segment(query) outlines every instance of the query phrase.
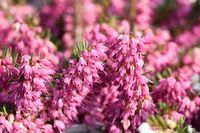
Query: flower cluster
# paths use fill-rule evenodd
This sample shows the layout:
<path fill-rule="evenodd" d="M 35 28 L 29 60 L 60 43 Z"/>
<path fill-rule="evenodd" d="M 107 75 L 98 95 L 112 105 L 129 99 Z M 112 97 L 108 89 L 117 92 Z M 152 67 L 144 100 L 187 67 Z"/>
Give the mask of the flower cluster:
<path fill-rule="evenodd" d="M 20 53 L 27 54 L 32 55 L 30 54 L 40 55 L 40 56 L 45 58 L 51 60 L 51 62 L 57 66 L 59 65 L 59 59 L 61 56 L 57 50 L 54 44 L 49 40 L 44 38 L 44 40 L 41 35 L 42 29 L 41 27 L 34 27 L 34 29 L 30 29 L 32 28 L 27 24 L 23 22 L 22 22 L 19 21 L 15 22 L 7 28 L 0 31 L 4 33 L 0 35 L 0 42 L 2 42 L 6 44 L 6 47 L 10 47 L 14 49 L 18 52 Z M 2 45 L 1 43 L 0 46 Z"/>
<path fill-rule="evenodd" d="M 163 102 L 168 104 L 169 105 L 174 105 L 179 113 L 183 114 L 185 118 L 189 121 L 191 121 L 192 117 L 194 117 L 196 116 L 199 109 L 200 102 L 200 98 L 196 95 L 195 95 L 192 87 L 192 83 L 188 76 L 184 74 L 183 75 L 181 70 L 181 73 L 177 73 L 167 78 L 163 79 L 160 80 L 158 86 L 155 88 L 153 96 L 154 100 L 159 103 Z"/>
<path fill-rule="evenodd" d="M 200 0 L 0 0 L 0 133 L 27 133 L 31 132 L 42 133 L 52 133 L 88 131 L 88 132 L 129 133 L 141 132 L 139 133 L 173 132 L 182 133 L 200 131 L 200 37 L 199 33 L 200 29 Z"/>

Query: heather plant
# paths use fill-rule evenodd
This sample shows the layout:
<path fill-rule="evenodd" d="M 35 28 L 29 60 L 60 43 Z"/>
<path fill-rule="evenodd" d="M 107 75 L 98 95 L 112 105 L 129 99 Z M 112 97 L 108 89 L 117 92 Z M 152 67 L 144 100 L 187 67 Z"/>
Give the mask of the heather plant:
<path fill-rule="evenodd" d="M 55 66 L 59 65 L 58 60 L 61 59 L 62 55 L 59 53 L 58 52 L 54 44 L 47 38 L 42 38 L 42 31 L 41 27 L 32 27 L 27 24 L 24 22 L 22 22 L 18 21 L 14 23 L 7 28 L 0 31 L 5 33 L 1 35 L 1 37 L 0 41 L 5 43 L 4 44 L 3 46 L 6 45 L 6 47 L 10 47 L 16 50 L 18 53 L 27 54 L 31 55 L 32 53 L 39 56 L 44 57 L 47 59 L 51 60 L 51 61 Z"/>
<path fill-rule="evenodd" d="M 83 108 L 83 112 L 87 114 L 84 121 L 89 124 L 97 128 L 99 126 L 103 126 L 102 128 L 109 131 L 109 132 L 136 131 L 136 127 L 150 114 L 153 114 L 155 109 L 150 96 L 146 80 L 142 73 L 143 61 L 140 55 L 144 46 L 149 41 L 141 37 L 135 35 L 127 34 L 123 35 L 123 34 L 115 38 L 109 47 L 110 51 L 108 49 L 108 59 L 105 63 L 106 69 L 105 68 L 106 75 L 101 75 L 104 80 L 107 79 L 107 82 L 102 83 L 99 85 L 95 85 L 96 89 L 92 92 L 90 92 L 91 98 L 86 99 L 84 103 L 87 108 Z M 125 58 L 127 57 L 133 57 L 131 58 Z"/>
<path fill-rule="evenodd" d="M 12 53 L 11 49 L 7 48 L 3 48 L 2 54 L 0 58 L 0 65 L 1 71 L 0 80 L 1 78 L 0 85 L 1 91 L 4 90 L 8 89 L 7 88 L 14 78 L 18 77 L 19 72 L 15 66 L 16 61 L 17 59 L 17 55 L 14 55 L 14 53 Z"/>
<path fill-rule="evenodd" d="M 0 0 L 0 133 L 60 133 L 64 132 L 68 133 L 83 132 L 101 133 L 105 132 L 112 133 L 193 133 L 200 131 L 200 40 L 199 32 L 200 30 L 200 0 Z"/>
<path fill-rule="evenodd" d="M 89 46 L 85 44 L 87 43 L 80 43 L 74 48 L 74 52 L 73 54 L 74 59 L 70 60 L 68 68 L 65 69 L 62 74 L 63 76 L 61 80 L 62 86 L 61 90 L 55 90 L 52 105 L 53 110 L 50 110 L 50 114 L 51 116 L 54 120 L 55 126 L 59 129 L 57 130 L 62 130 L 65 128 L 65 124 L 68 127 L 74 123 L 78 123 L 80 121 L 78 117 L 79 112 L 78 109 L 83 107 L 82 103 L 83 101 L 87 96 L 94 88 L 94 84 L 102 82 L 100 78 L 99 73 L 104 71 L 102 61 L 105 60 L 106 56 L 105 52 L 107 51 L 107 47 L 106 47 L 102 44 L 97 44 L 94 46 Z M 60 124 L 55 123 L 59 121 L 64 124 L 61 128 Z M 98 51 L 96 50 L 99 49 Z"/>
<path fill-rule="evenodd" d="M 153 95 L 154 98 L 157 103 L 164 102 L 170 105 L 172 105 L 176 106 L 176 111 L 184 116 L 185 119 L 189 122 L 190 122 L 193 116 L 197 115 L 197 113 L 199 109 L 199 100 L 200 102 L 199 96 L 194 93 L 191 82 L 190 78 L 188 78 L 188 76 L 184 74 L 176 73 L 177 74 L 172 74 L 171 76 L 160 80 L 158 85 L 155 89 Z"/>

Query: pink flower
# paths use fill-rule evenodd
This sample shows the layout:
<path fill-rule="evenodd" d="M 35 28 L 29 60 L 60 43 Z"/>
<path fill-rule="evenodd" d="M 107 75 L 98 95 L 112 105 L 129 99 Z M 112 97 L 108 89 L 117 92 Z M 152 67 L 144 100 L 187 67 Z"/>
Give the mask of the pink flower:
<path fill-rule="evenodd" d="M 117 3 L 115 0 L 111 0 L 110 2 L 109 11 L 111 14 L 115 14 L 120 15 L 124 14 L 124 10 L 125 10 L 127 6 L 127 2 L 123 0 L 119 0 Z"/>
<path fill-rule="evenodd" d="M 144 47 L 145 43 L 145 39 L 138 36 L 133 36 L 128 34 L 126 35 L 120 35 L 109 44 L 108 57 L 105 63 L 106 68 L 105 70 L 106 74 L 100 77 L 104 82 L 97 83 L 95 90 L 90 92 L 90 97 L 87 98 L 84 103 L 85 107 L 81 109 L 82 114 L 86 114 L 84 119 L 86 123 L 96 127 L 100 125 L 110 130 L 110 132 L 135 131 L 137 127 L 141 122 L 145 120 L 148 115 L 154 113 L 154 105 L 151 99 L 146 81 L 142 73 L 143 61 L 140 54 Z M 118 123 L 121 122 L 121 124 Z"/>
<path fill-rule="evenodd" d="M 55 73 L 53 65 L 48 61 L 43 59 L 44 60 L 40 60 L 36 57 L 31 57 L 26 55 L 22 57 L 20 67 L 19 66 L 20 75 L 18 79 L 15 79 L 15 81 L 11 83 L 7 91 L 10 95 L 11 101 L 16 105 L 17 109 L 17 113 L 21 113 L 24 115 L 32 114 L 34 116 L 44 108 L 44 106 L 41 99 L 42 99 L 42 94 L 47 93 L 48 93 L 49 87 L 49 83 L 50 83 L 52 79 L 52 75 Z"/>
<path fill-rule="evenodd" d="M 0 35 L 0 42 L 4 42 L 5 43 L 7 47 L 11 47 L 20 53 L 25 54 L 31 55 L 32 54 L 39 55 L 43 58 L 45 58 L 51 61 L 55 66 L 59 67 L 59 59 L 61 58 L 55 46 L 51 41 L 47 39 L 43 39 L 41 36 L 41 32 L 40 31 L 41 27 L 35 27 L 33 28 L 28 26 L 25 22 L 21 21 L 17 21 L 11 25 L 7 28 L 3 30 L 0 31 L 3 32 L 7 35 L 5 36 L 1 33 Z"/>
<path fill-rule="evenodd" d="M 199 37 L 200 37 L 198 33 L 199 33 L 200 29 L 200 25 L 198 24 L 196 25 L 192 25 L 194 26 L 189 29 L 183 32 L 176 37 L 175 40 L 177 43 L 178 44 L 182 47 L 188 48 L 193 46 L 199 41 Z"/>
<path fill-rule="evenodd" d="M 95 25 L 91 31 L 85 34 L 85 39 L 87 39 L 89 41 L 90 45 L 96 45 L 94 44 L 104 43 L 108 45 L 112 42 L 114 38 L 116 38 L 118 34 L 117 33 L 117 32 L 106 24 L 101 24 L 103 25 Z"/>
<path fill-rule="evenodd" d="M 18 76 L 18 72 L 17 68 L 14 67 L 12 62 L 12 58 L 8 57 L 4 57 L 6 58 L 0 58 L 0 88 L 4 89 L 5 91 L 9 85 L 9 84 L 12 80 Z"/>
<path fill-rule="evenodd" d="M 52 102 L 52 107 L 53 109 L 50 114 L 51 116 L 54 120 L 58 119 L 60 120 L 67 126 L 71 125 L 71 124 L 79 121 L 78 116 L 79 113 L 78 108 L 83 108 L 82 104 L 85 99 L 90 92 L 94 90 L 93 86 L 98 83 L 102 82 L 100 78 L 99 73 L 103 73 L 104 69 L 102 62 L 105 58 L 106 54 L 105 53 L 107 49 L 103 44 L 97 44 L 91 47 L 93 48 L 89 51 L 85 51 L 83 52 L 78 60 L 70 60 L 70 64 L 68 68 L 63 72 L 63 89 L 59 91 L 54 91 L 54 96 Z"/>
<path fill-rule="evenodd" d="M 12 124 L 8 121 L 4 118 L 6 117 L 0 116 L 0 132 L 11 132 L 12 126 Z"/>
<path fill-rule="evenodd" d="M 182 60 L 185 65 L 189 67 L 190 67 L 191 71 L 194 73 L 200 73 L 200 61 L 199 63 L 200 57 L 200 48 L 193 48 L 191 53 L 187 54 L 184 56 L 183 56 Z"/>
<path fill-rule="evenodd" d="M 147 57 L 149 64 L 152 65 L 155 70 L 152 71 L 159 71 L 159 72 L 164 70 L 167 66 L 172 66 L 177 64 L 178 62 L 178 54 L 179 50 L 177 44 L 173 42 L 170 42 L 165 45 L 163 45 L 164 48 L 160 50 L 156 51 L 157 50 L 152 51 L 152 53 L 150 53 Z"/>
<path fill-rule="evenodd" d="M 177 109 L 177 112 L 185 117 L 188 122 L 190 122 L 193 116 L 194 115 L 198 112 L 199 108 L 199 103 L 200 105 L 199 99 L 200 99 L 199 97 L 194 95 L 194 96 L 191 97 L 192 93 L 193 93 L 191 81 L 189 77 L 190 76 L 185 75 L 181 73 L 177 72 L 178 73 L 175 73 L 171 76 L 165 79 L 161 79 L 159 82 L 158 86 L 154 89 L 153 97 L 155 101 L 155 102 L 159 103 L 160 102 L 164 102 L 168 104 L 169 105 L 175 105 Z"/>

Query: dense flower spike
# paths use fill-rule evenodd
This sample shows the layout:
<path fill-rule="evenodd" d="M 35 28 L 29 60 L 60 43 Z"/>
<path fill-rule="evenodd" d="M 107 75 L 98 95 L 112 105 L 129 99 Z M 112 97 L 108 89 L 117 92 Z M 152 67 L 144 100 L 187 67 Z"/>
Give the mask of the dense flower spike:
<path fill-rule="evenodd" d="M 68 126 L 74 123 L 79 121 L 78 116 L 78 107 L 82 108 L 82 103 L 83 101 L 87 96 L 94 88 L 93 87 L 94 84 L 102 82 L 100 78 L 99 73 L 103 73 L 104 69 L 102 62 L 106 57 L 105 53 L 107 49 L 103 44 L 97 44 L 94 46 L 92 46 L 92 48 L 83 52 L 78 60 L 79 61 L 71 60 L 69 63 L 69 68 L 66 69 L 63 74 L 64 74 L 63 81 L 63 90 L 60 91 L 62 92 L 55 91 L 55 100 L 53 100 L 52 107 L 54 108 L 51 112 L 52 118 L 62 120 L 62 122 Z M 55 126 L 59 129 L 60 124 L 56 125 Z M 53 121 L 56 122 L 57 120 Z"/>
<path fill-rule="evenodd" d="M 106 63 L 107 67 L 106 72 L 108 74 L 107 81 L 97 86 L 95 91 L 91 92 L 92 97 L 85 101 L 86 108 L 84 108 L 86 112 L 82 111 L 87 114 L 85 118 L 86 123 L 96 127 L 101 126 L 108 128 L 109 132 L 126 131 L 135 131 L 137 126 L 150 114 L 154 113 L 154 105 L 151 99 L 146 81 L 142 74 L 143 62 L 141 55 L 142 50 L 147 40 L 138 36 L 128 35 L 120 35 L 115 39 L 113 41 L 110 46 L 110 50 L 108 52 L 108 59 Z M 100 77 L 104 79 L 106 77 Z M 117 129 L 113 128 L 116 126 Z"/>
<path fill-rule="evenodd" d="M 111 69 L 113 77 L 113 85 L 119 85 L 119 97 L 118 95 L 119 100 L 116 102 L 114 107 L 119 108 L 116 110 L 109 110 L 114 113 L 109 115 L 111 118 L 107 117 L 111 120 L 112 124 L 116 125 L 119 119 L 123 124 L 123 129 L 126 131 L 132 131 L 150 114 L 154 113 L 154 105 L 149 94 L 149 91 L 145 77 L 143 75 L 143 70 L 142 70 L 144 63 L 141 56 L 142 50 L 143 52 L 144 45 L 148 43 L 145 37 L 143 38 L 137 35 L 132 35 L 126 34 L 128 35 L 120 35 L 111 45 L 110 49 L 113 49 L 109 53 L 108 65 Z"/>
<path fill-rule="evenodd" d="M 52 79 L 52 75 L 55 73 L 53 65 L 47 60 L 45 59 L 39 60 L 39 58 L 37 57 L 33 57 L 26 55 L 22 57 L 21 62 L 19 69 L 19 77 L 17 81 L 12 82 L 6 91 L 11 99 L 8 102 L 14 103 L 16 105 L 17 115 L 30 116 L 28 115 L 37 116 L 38 114 L 44 107 L 42 100 L 45 93 L 48 93 L 49 85 Z"/>
<path fill-rule="evenodd" d="M 155 89 L 153 95 L 154 100 L 159 103 L 160 102 L 164 102 L 170 105 L 172 105 L 176 106 L 178 112 L 182 114 L 186 118 L 189 123 L 194 115 L 198 113 L 200 102 L 200 98 L 197 96 L 192 93 L 194 93 L 191 84 L 192 86 L 190 78 L 189 79 L 187 75 L 181 73 L 177 73 L 165 79 L 161 79 L 159 82 L 159 84 Z"/>

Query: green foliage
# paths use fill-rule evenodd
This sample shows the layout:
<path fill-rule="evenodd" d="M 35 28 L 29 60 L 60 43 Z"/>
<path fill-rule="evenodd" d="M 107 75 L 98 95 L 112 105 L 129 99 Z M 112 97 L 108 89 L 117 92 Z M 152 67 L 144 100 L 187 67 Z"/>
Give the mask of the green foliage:
<path fill-rule="evenodd" d="M 42 33 L 41 32 L 41 36 L 43 39 L 50 38 L 51 38 L 52 35 L 50 29 L 46 28 L 45 27 Z"/>
<path fill-rule="evenodd" d="M 7 116 L 12 113 L 13 115 L 15 113 L 15 109 L 14 106 L 13 106 L 10 104 L 0 104 L 0 116 Z"/>
<path fill-rule="evenodd" d="M 167 122 L 167 119 L 166 119 L 159 115 L 154 115 L 150 116 L 147 120 L 147 122 L 151 125 L 152 129 L 156 130 L 157 131 L 164 131 L 162 132 L 168 131 L 178 133 L 196 133 L 196 131 L 192 128 L 190 126 L 186 125 L 183 119 L 179 119 L 177 122 L 175 121 L 170 120 L 171 123 Z"/>
<path fill-rule="evenodd" d="M 34 27 L 39 25 L 39 17 L 35 16 L 37 15 L 29 14 L 27 18 L 26 17 L 26 22 L 30 27 Z"/>
<path fill-rule="evenodd" d="M 30 57 L 30 65 L 35 65 L 33 63 L 33 59 L 34 55 L 33 52 Z"/>
<path fill-rule="evenodd" d="M 156 73 L 156 77 L 158 80 L 169 77 L 170 76 L 172 72 L 171 68 L 168 67 L 160 73 Z"/>
<path fill-rule="evenodd" d="M 153 78 L 151 79 L 147 79 L 148 81 L 148 87 L 152 90 L 158 85 L 159 81 L 160 80 L 164 78 L 166 78 L 170 76 L 171 76 L 172 70 L 170 67 L 167 67 L 166 69 L 161 72 L 157 72 Z"/>
<path fill-rule="evenodd" d="M 2 55 L 0 55 L 0 58 L 10 57 L 11 55 L 12 59 L 12 62 L 14 66 L 17 66 L 18 53 L 14 50 L 11 48 L 9 48 L 5 46 L 3 46 L 2 49 Z"/>
<path fill-rule="evenodd" d="M 109 7 L 110 1 L 110 0 L 102 0 L 102 4 L 107 7 L 108 5 Z"/>
<path fill-rule="evenodd" d="M 189 130 L 190 126 L 186 125 L 183 119 L 179 119 L 178 121 L 169 120 L 169 119 L 162 117 L 166 114 L 171 114 L 169 113 L 175 110 L 176 110 L 176 106 L 172 105 L 169 105 L 165 103 L 161 102 L 156 105 L 157 111 L 158 111 L 157 114 L 150 116 L 147 120 L 148 123 L 155 129 L 160 131 L 160 130 L 164 132 L 168 130 L 173 131 L 171 132 L 182 133 L 195 133 L 195 131 L 191 132 Z"/>
<path fill-rule="evenodd" d="M 186 126 L 183 119 L 179 119 L 179 121 L 177 123 L 176 132 L 179 133 L 193 133 L 197 132 L 193 129 L 192 130 L 194 131 L 190 132 L 189 129 L 190 128 L 187 124 Z"/>
<path fill-rule="evenodd" d="M 73 49 L 72 57 L 76 59 L 79 59 L 81 55 L 82 52 L 89 49 L 88 44 L 87 42 L 83 41 L 81 42 L 76 44 L 74 48 Z"/>
<path fill-rule="evenodd" d="M 41 37 L 44 39 L 50 39 L 57 48 L 58 51 L 62 51 L 63 50 L 63 46 L 60 40 L 57 36 L 54 36 L 50 30 L 51 29 L 45 28 L 44 29 L 42 33 L 41 32 Z"/>
<path fill-rule="evenodd" d="M 193 12 L 197 14 L 200 13 L 200 0 L 196 0 L 196 1 L 193 6 Z M 194 17 L 194 16 L 193 15 L 193 17 Z"/>
<path fill-rule="evenodd" d="M 53 77 L 54 80 L 53 80 L 49 83 L 50 87 L 55 87 L 56 83 L 56 80 L 61 80 L 62 76 L 62 74 L 60 73 L 56 73 Z"/>
<path fill-rule="evenodd" d="M 26 2 L 26 0 L 12 0 L 12 3 L 15 4 L 25 4 Z"/>
<path fill-rule="evenodd" d="M 15 50 L 12 55 L 12 62 L 14 66 L 18 66 L 17 65 L 18 54 Z"/>
<path fill-rule="evenodd" d="M 5 106 L 4 106 L 0 108 L 0 115 L 8 115 L 8 112 Z"/>
<path fill-rule="evenodd" d="M 162 130 L 166 130 L 168 126 L 167 127 L 167 123 L 161 116 L 157 115 L 153 115 L 149 117 L 147 121 L 148 123 L 154 127 L 157 127 L 161 129 Z"/>
<path fill-rule="evenodd" d="M 69 66 L 69 59 L 65 58 L 63 64 L 63 68 L 68 68 Z"/>
<path fill-rule="evenodd" d="M 12 52 L 11 48 L 7 48 L 4 44 L 2 47 L 2 56 L 1 54 L 0 58 L 5 58 L 5 57 L 10 55 Z"/>
<path fill-rule="evenodd" d="M 176 106 L 174 105 L 169 105 L 163 102 L 159 103 L 156 105 L 158 112 L 159 115 L 163 115 L 167 113 L 169 113 L 175 110 L 176 110 Z"/>

